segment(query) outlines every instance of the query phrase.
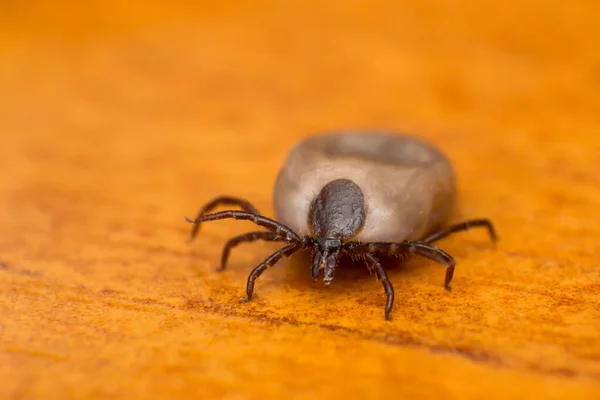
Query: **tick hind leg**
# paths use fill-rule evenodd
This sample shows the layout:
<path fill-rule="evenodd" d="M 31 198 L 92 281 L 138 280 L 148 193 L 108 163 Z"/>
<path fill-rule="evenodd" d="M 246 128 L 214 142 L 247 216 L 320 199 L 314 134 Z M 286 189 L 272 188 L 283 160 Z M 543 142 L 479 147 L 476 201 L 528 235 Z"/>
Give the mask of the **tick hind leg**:
<path fill-rule="evenodd" d="M 432 260 L 442 264 L 446 267 L 446 273 L 444 286 L 447 290 L 451 289 L 450 283 L 453 277 L 456 262 L 454 258 L 441 249 L 429 243 L 419 242 L 413 242 L 407 241 L 405 242 L 379 242 L 363 243 L 351 242 L 346 244 L 346 251 L 357 255 L 364 254 L 364 255 L 381 253 L 395 255 L 415 254 Z"/>
<path fill-rule="evenodd" d="M 229 196 L 218 196 L 202 206 L 197 214 L 196 219 L 198 219 L 208 213 L 212 210 L 220 206 L 227 205 L 240 207 L 242 210 L 255 215 L 260 215 L 259 211 L 252 204 L 246 200 L 240 198 Z M 194 225 L 190 234 L 189 241 L 192 241 L 197 234 L 201 225 L 199 223 Z"/>
<path fill-rule="evenodd" d="M 286 236 L 281 236 L 273 232 L 268 232 L 259 231 L 255 232 L 251 232 L 242 234 L 234 237 L 228 240 L 224 247 L 222 252 L 220 266 L 217 270 L 218 272 L 225 270 L 226 266 L 231 250 L 236 246 L 243 243 L 247 243 L 256 241 L 261 240 L 270 242 L 287 241 Z"/>
<path fill-rule="evenodd" d="M 432 243 L 448 236 L 455 233 L 468 230 L 474 227 L 483 227 L 487 228 L 490 237 L 493 242 L 497 241 L 497 237 L 495 229 L 493 225 L 490 220 L 486 219 L 473 219 L 443 228 L 422 240 L 423 243 Z"/>

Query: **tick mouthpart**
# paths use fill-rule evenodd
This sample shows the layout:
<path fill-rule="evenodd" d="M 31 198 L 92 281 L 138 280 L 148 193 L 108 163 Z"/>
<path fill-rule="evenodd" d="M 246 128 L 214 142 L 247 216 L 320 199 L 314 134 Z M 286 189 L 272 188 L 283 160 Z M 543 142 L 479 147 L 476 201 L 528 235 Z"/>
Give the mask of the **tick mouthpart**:
<path fill-rule="evenodd" d="M 336 252 L 333 254 L 327 254 L 323 256 L 319 255 L 316 256 L 313 262 L 312 275 L 313 280 L 317 282 L 321 270 L 324 270 L 323 281 L 325 285 L 329 285 L 334 278 L 335 267 L 337 263 L 337 258 L 338 253 Z"/>
<path fill-rule="evenodd" d="M 329 285 L 334 278 L 335 273 L 335 269 L 337 264 L 340 253 L 339 248 L 334 250 L 321 260 L 322 264 L 321 268 L 324 270 L 324 274 L 323 281 L 325 285 Z"/>
<path fill-rule="evenodd" d="M 325 269 L 323 281 L 324 285 L 328 286 L 334 278 L 334 271 L 335 269 L 336 268 L 327 266 Z"/>
<path fill-rule="evenodd" d="M 316 245 L 314 249 L 312 267 L 312 277 L 316 282 L 322 269 L 324 271 L 323 283 L 328 286 L 333 279 L 336 266 L 342 245 L 342 240 L 335 238 L 320 238 L 316 240 Z"/>
<path fill-rule="evenodd" d="M 320 273 L 320 269 L 324 266 L 324 261 L 322 257 L 321 252 L 315 249 L 315 251 L 313 255 L 312 270 L 312 277 L 315 282 L 318 278 Z"/>

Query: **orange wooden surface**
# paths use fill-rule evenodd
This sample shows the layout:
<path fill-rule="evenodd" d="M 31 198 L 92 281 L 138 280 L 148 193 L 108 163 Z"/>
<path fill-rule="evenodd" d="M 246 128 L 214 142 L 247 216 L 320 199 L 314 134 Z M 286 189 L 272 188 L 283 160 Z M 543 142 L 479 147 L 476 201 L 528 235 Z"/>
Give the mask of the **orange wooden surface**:
<path fill-rule="evenodd" d="M 600 57 L 597 1 L 536 1 L 514 3 L 431 0 L 411 3 L 390 1 L 184 2 L 26 2 L 4 2 L 0 20 L 0 398 L 323 398 L 600 398 Z M 252 227 L 243 221 L 210 223 L 193 245 L 185 244 L 190 227 L 182 220 L 214 195 L 226 193 L 248 198 L 271 216 L 271 191 L 276 172 L 288 149 L 301 137 L 321 130 L 349 127 L 388 128 L 413 132 L 436 143 L 453 158 L 459 177 L 461 217 L 490 217 L 496 224 L 502 241 L 491 247 L 483 231 L 470 231 L 439 243 L 459 260 L 451 294 L 442 290 L 443 267 L 418 259 L 388 270 L 397 295 L 392 322 L 383 321 L 383 289 L 364 268 L 340 268 L 331 288 L 311 281 L 307 264 L 301 257 L 283 261 L 260 277 L 252 304 L 240 304 L 248 271 L 277 248 L 273 245 L 246 245 L 236 249 L 226 274 L 213 272 L 225 239 Z"/>

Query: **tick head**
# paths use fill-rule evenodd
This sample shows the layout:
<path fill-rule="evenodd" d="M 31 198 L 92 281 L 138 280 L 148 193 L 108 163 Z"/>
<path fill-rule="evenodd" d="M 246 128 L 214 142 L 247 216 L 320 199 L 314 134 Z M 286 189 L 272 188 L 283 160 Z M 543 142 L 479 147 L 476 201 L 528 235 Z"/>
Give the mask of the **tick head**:
<path fill-rule="evenodd" d="M 319 238 L 315 240 L 315 244 L 313 257 L 312 274 L 313 279 L 318 279 L 321 268 L 324 272 L 323 281 L 325 285 L 329 285 L 334 277 L 335 270 L 341 250 L 343 244 L 342 240 L 334 238 Z"/>

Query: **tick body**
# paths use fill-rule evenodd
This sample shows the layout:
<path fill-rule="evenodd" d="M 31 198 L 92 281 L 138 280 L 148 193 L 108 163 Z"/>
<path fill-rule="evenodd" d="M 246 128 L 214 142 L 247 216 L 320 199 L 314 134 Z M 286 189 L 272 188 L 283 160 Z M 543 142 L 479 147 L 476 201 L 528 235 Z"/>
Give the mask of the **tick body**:
<path fill-rule="evenodd" d="M 235 197 L 223 196 L 216 198 L 201 208 L 196 219 L 187 221 L 194 224 L 191 235 L 193 240 L 202 222 L 229 218 L 249 220 L 268 230 L 246 233 L 230 239 L 223 250 L 220 269 L 224 270 L 231 248 L 240 243 L 258 240 L 285 242 L 285 246 L 256 267 L 250 274 L 247 283 L 247 300 L 251 300 L 255 281 L 265 270 L 282 258 L 301 250 L 312 251 L 311 275 L 316 281 L 322 273 L 324 284 L 331 284 L 340 256 L 344 254 L 363 259 L 371 270 L 375 270 L 387 296 L 384 316 L 389 320 L 394 298 L 394 291 L 385 271 L 378 259 L 378 255 L 387 254 L 400 256 L 419 255 L 438 262 L 446 267 L 445 288 L 449 290 L 455 267 L 454 258 L 432 243 L 452 233 L 478 226 L 486 227 L 492 239 L 497 240 L 494 228 L 488 219 L 476 219 L 448 226 L 455 208 L 456 188 L 454 170 L 445 155 L 430 144 L 416 138 L 389 133 L 349 132 L 323 134 L 306 139 L 295 146 L 290 152 L 276 179 L 273 196 L 275 220 L 264 217 L 249 202 Z M 231 210 L 208 214 L 215 207 L 226 204 L 238 206 L 242 211 Z"/>

